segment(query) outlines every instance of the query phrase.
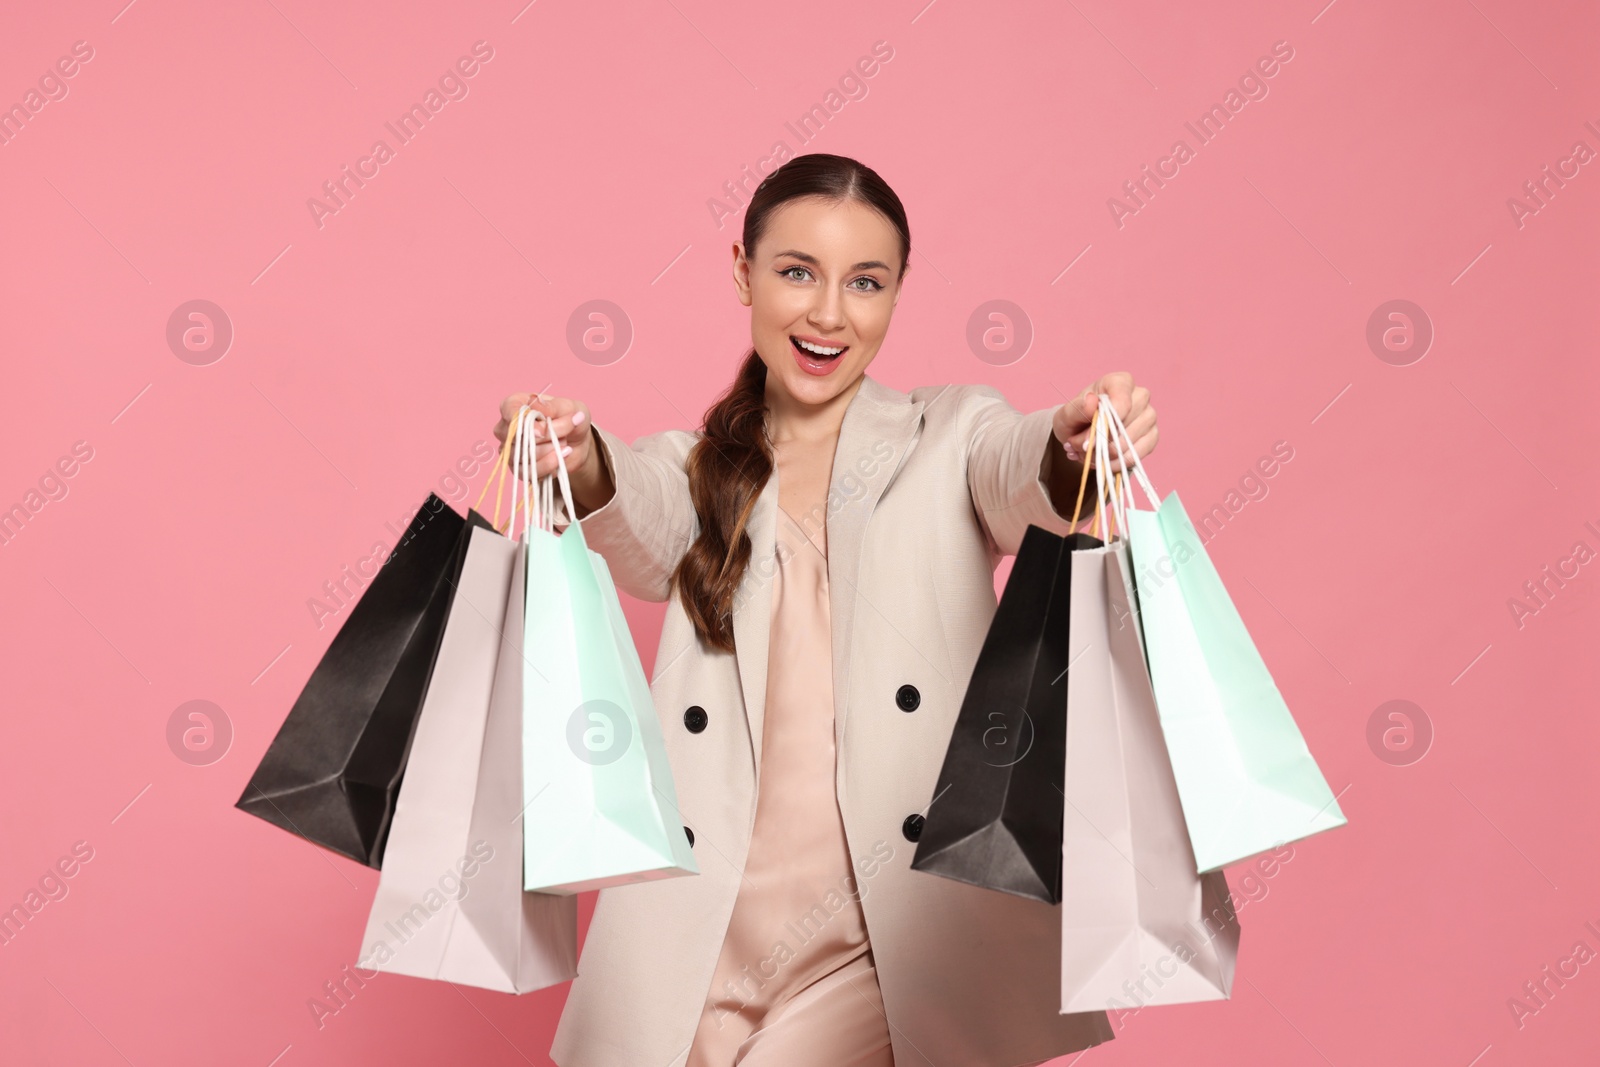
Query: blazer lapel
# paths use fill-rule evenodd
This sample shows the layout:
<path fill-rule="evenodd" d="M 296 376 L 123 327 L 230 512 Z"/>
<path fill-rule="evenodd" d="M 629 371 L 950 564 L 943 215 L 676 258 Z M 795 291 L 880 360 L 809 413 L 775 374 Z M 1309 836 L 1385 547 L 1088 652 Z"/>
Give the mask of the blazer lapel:
<path fill-rule="evenodd" d="M 857 597 L 856 592 L 861 544 L 873 509 L 904 461 L 919 426 L 925 404 L 864 375 L 861 385 L 845 410 L 831 470 L 826 523 L 836 744 L 842 744 L 847 709 L 846 692 Z M 759 790 L 762 730 L 767 682 L 778 503 L 778 477 L 776 469 L 759 494 L 747 528 L 754 549 L 734 604 L 734 632 L 739 675 L 750 734 L 755 781 Z"/>

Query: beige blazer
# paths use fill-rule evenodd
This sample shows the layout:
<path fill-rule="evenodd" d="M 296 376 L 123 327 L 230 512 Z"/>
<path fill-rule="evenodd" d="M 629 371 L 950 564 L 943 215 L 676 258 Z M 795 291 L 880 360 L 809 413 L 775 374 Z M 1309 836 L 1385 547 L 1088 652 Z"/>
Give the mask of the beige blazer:
<path fill-rule="evenodd" d="M 1065 535 L 1070 523 L 1054 511 L 1039 472 L 1052 437 L 1050 408 L 1022 415 L 993 388 L 974 384 L 919 388 L 907 395 L 866 376 L 844 414 L 830 481 L 827 533 L 837 752 L 836 786 L 898 1067 L 1008 1067 L 1037 1063 L 1114 1037 L 1104 1011 L 1059 1015 L 1060 919 L 1054 906 L 912 870 L 908 817 L 928 810 L 964 691 L 996 607 L 994 571 L 1002 555 L 1015 553 L 1030 522 Z M 592 427 L 618 485 L 613 500 L 581 520 L 587 544 L 605 557 L 618 587 L 640 599 L 669 602 L 651 684 L 681 808 L 701 873 L 601 890 L 550 1054 L 560 1067 L 682 1067 L 727 930 L 749 844 L 759 782 L 778 495 L 776 471 L 761 491 L 748 528 L 755 549 L 733 605 L 737 655 L 706 650 L 668 583 L 698 529 L 684 465 L 699 432 L 667 430 L 627 443 L 597 424 Z"/>

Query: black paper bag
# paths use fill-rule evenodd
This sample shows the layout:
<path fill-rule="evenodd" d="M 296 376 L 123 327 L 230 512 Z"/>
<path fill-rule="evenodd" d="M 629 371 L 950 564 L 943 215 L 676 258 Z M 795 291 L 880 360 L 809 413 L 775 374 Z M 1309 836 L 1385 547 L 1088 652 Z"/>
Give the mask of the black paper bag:
<path fill-rule="evenodd" d="M 1071 552 L 1103 545 L 1099 539 L 1078 532 L 1064 538 L 1032 524 L 1027 528 L 969 682 L 911 865 L 914 869 L 1055 904 L 1060 902 L 1061 884 Z"/>
<path fill-rule="evenodd" d="M 351 609 L 266 752 L 236 807 L 368 866 L 379 868 L 413 734 L 438 652 L 472 525 L 490 525 L 474 511 L 464 518 L 431 492 L 398 544 Z"/>

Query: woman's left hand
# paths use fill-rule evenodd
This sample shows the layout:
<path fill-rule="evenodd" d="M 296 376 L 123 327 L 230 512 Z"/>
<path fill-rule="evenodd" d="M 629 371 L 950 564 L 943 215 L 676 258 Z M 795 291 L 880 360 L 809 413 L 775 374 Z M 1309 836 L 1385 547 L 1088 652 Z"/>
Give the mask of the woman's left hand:
<path fill-rule="evenodd" d="M 1092 421 L 1099 402 L 1097 394 L 1105 393 L 1124 423 L 1133 442 L 1136 455 L 1142 460 L 1154 450 L 1158 437 L 1155 411 L 1149 402 L 1149 389 L 1135 386 L 1130 372 L 1113 372 L 1102 376 L 1083 390 L 1078 396 L 1057 408 L 1052 429 L 1071 460 L 1082 461 L 1088 450 Z M 1104 463 L 1104 468 L 1113 471 L 1125 469 L 1114 447 L 1109 462 Z M 1103 457 L 1094 458 L 1094 467 L 1102 467 Z"/>

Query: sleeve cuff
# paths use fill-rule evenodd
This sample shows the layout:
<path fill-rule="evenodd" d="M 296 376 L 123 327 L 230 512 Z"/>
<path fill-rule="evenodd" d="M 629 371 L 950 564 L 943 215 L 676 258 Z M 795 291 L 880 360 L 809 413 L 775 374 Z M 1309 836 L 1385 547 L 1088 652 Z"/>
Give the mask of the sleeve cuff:
<path fill-rule="evenodd" d="M 1070 507 L 1065 515 L 1057 511 L 1042 473 L 1049 449 L 1054 448 L 1064 456 L 1060 442 L 1054 436 L 1053 421 L 1057 406 L 1026 413 L 1017 432 L 1021 454 L 1036 457 L 1032 469 L 1033 475 L 1017 505 L 1028 518 L 1026 523 L 1040 526 L 1064 537 L 1076 529 L 1070 520 Z M 1082 524 L 1086 516 L 1092 518 L 1092 499 L 1085 499 L 1086 514 L 1080 514 L 1078 526 Z"/>

